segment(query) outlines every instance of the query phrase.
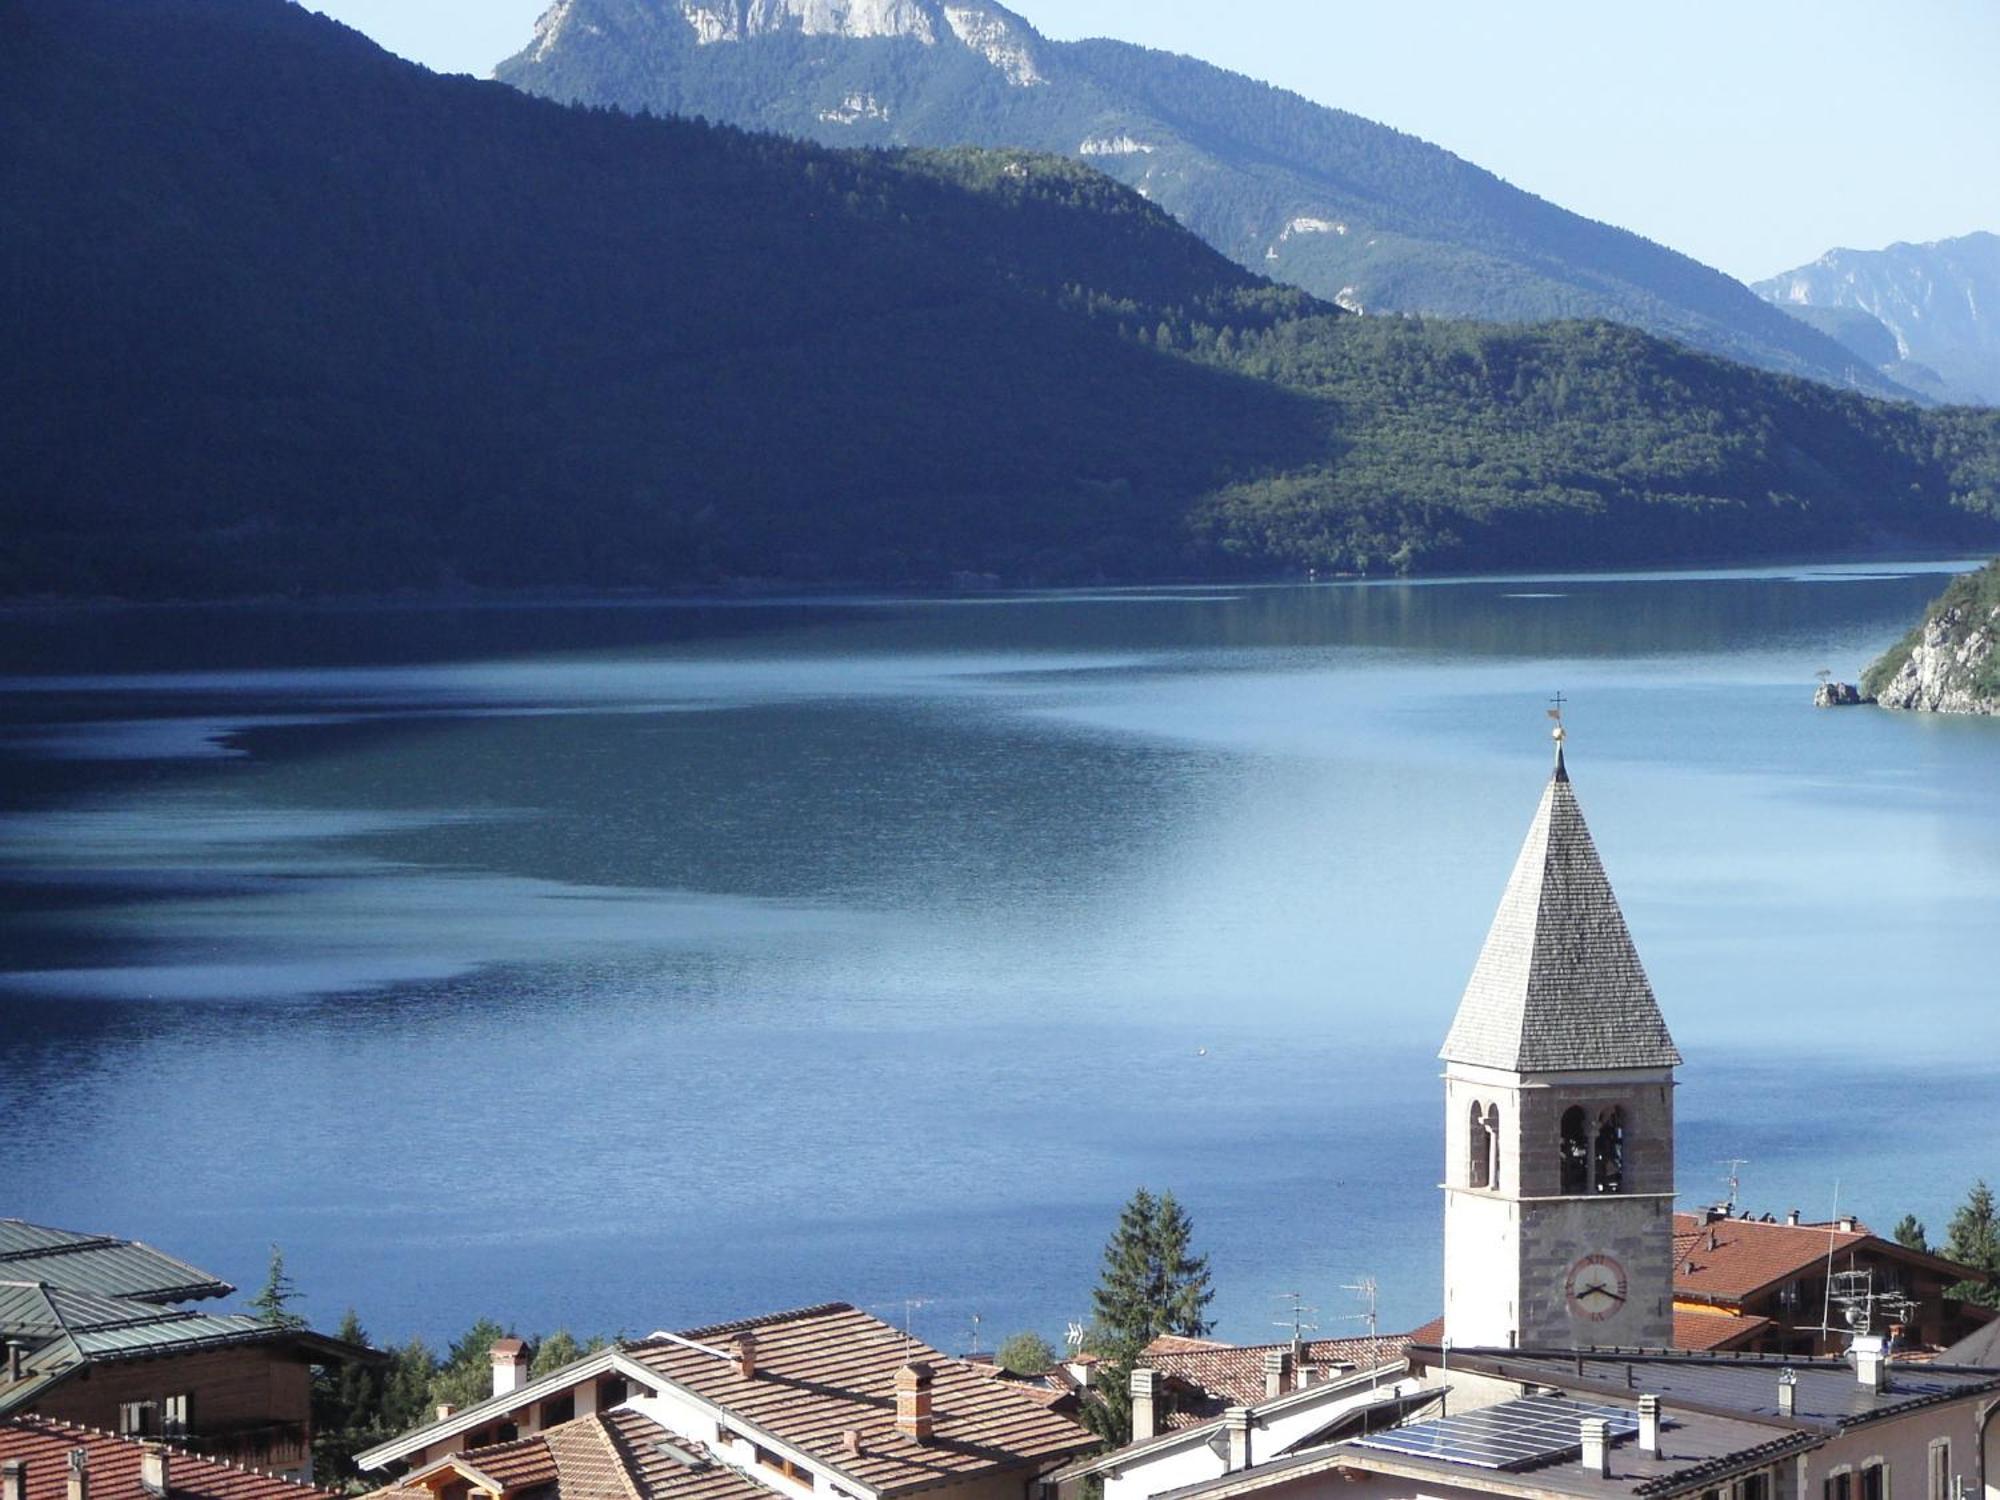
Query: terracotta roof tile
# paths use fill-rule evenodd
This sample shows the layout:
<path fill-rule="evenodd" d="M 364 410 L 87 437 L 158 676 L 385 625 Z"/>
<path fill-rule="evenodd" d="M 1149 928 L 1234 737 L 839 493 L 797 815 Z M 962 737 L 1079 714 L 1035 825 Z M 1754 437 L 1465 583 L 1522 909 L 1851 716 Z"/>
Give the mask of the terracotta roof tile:
<path fill-rule="evenodd" d="M 1682 1350 L 1707 1352 L 1742 1348 L 1759 1335 L 1774 1326 L 1773 1320 L 1767 1317 L 1742 1315 L 1719 1311 L 1694 1310 L 1676 1307 L 1672 1315 L 1674 1348 Z"/>
<path fill-rule="evenodd" d="M 1033 1394 L 995 1377 L 991 1369 L 951 1359 L 849 1305 L 829 1305 L 695 1330 L 680 1337 L 714 1346 L 749 1330 L 756 1338 L 756 1375 L 745 1380 L 734 1361 L 659 1337 L 627 1346 L 628 1356 L 764 1432 L 874 1489 L 894 1492 L 1056 1460 L 1094 1446 L 1096 1438 Z M 904 1435 L 895 1426 L 894 1372 L 911 1361 L 933 1367 L 934 1436 L 926 1443 Z M 842 1439 L 849 1430 L 860 1435 L 861 1453 L 851 1452 Z"/>
<path fill-rule="evenodd" d="M 1260 1405 L 1266 1398 L 1264 1360 L 1269 1351 L 1291 1349 L 1289 1342 L 1249 1346 L 1238 1346 L 1166 1335 L 1148 1345 L 1141 1358 L 1170 1384 L 1171 1400 L 1162 1425 L 1169 1430 L 1198 1426 L 1215 1419 L 1230 1405 Z M 1304 1366 L 1322 1376 L 1391 1362 L 1405 1358 L 1413 1336 L 1395 1336 L 1307 1341 Z"/>
<path fill-rule="evenodd" d="M 624 1408 L 571 1420 L 531 1436 L 454 1455 L 369 1496 L 369 1500 L 431 1500 L 434 1491 L 423 1479 L 462 1463 L 497 1482 L 510 1500 L 735 1500 L 774 1500 L 771 1492 L 717 1458 L 705 1447 L 675 1434 L 634 1409 Z"/>
<path fill-rule="evenodd" d="M 66 1491 L 68 1454 L 79 1447 L 86 1451 L 91 1500 L 153 1500 L 140 1481 L 141 1442 L 43 1417 L 23 1416 L 0 1421 L 0 1461 L 21 1459 L 27 1464 L 27 1500 L 63 1500 Z M 169 1454 L 169 1482 L 177 1500 L 333 1500 L 332 1493 L 266 1473 L 209 1459 L 175 1448 Z"/>

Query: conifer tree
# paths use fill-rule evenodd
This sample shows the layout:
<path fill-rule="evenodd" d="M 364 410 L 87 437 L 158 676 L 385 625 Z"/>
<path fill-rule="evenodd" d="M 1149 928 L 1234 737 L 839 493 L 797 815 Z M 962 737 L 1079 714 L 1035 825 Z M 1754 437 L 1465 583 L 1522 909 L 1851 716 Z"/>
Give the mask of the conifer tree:
<path fill-rule="evenodd" d="M 2000 1210 L 1996 1210 L 1993 1192 L 1982 1178 L 1972 1186 L 1964 1203 L 1955 1211 L 1949 1223 L 1943 1253 L 1946 1258 L 1985 1272 L 1989 1278 L 2000 1273 Z M 2000 1289 L 1991 1280 L 1959 1282 L 1947 1290 L 1947 1295 L 1987 1306 L 2000 1306 Z"/>
<path fill-rule="evenodd" d="M 1911 1213 L 1906 1213 L 1893 1229 L 1892 1235 L 1897 1244 L 1924 1253 L 1930 1252 L 1926 1226 Z"/>
<path fill-rule="evenodd" d="M 299 1300 L 299 1293 L 286 1271 L 282 1249 L 273 1242 L 266 1280 L 262 1288 L 249 1302 L 249 1306 L 267 1323 L 286 1329 L 302 1329 L 308 1326 L 306 1319 L 292 1310 L 292 1305 Z"/>
<path fill-rule="evenodd" d="M 490 1318 L 480 1318 L 451 1345 L 442 1364 L 431 1379 L 427 1405 L 432 1406 L 448 1403 L 462 1408 L 488 1398 L 493 1392 L 490 1350 L 494 1342 L 509 1335 L 509 1330 Z"/>
<path fill-rule="evenodd" d="M 1093 1293 L 1095 1318 L 1089 1345 L 1103 1363 L 1095 1386 L 1099 1399 L 1085 1409 L 1086 1421 L 1107 1440 L 1119 1446 L 1130 1439 L 1130 1373 L 1146 1346 L 1163 1333 L 1202 1337 L 1212 1326 L 1203 1315 L 1213 1296 L 1207 1259 L 1192 1252 L 1192 1220 L 1169 1191 L 1157 1198 L 1141 1187 L 1122 1209 L 1118 1224 L 1106 1246 L 1100 1281 Z"/>

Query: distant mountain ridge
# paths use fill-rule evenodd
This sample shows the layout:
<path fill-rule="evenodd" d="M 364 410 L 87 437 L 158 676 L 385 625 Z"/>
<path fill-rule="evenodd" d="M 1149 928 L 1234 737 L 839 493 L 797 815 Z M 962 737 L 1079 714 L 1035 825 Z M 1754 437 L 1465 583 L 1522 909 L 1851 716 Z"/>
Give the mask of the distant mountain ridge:
<path fill-rule="evenodd" d="M 1515 327 L 1351 315 L 1237 266 L 1131 190 L 1077 161 L 1016 151 L 842 151 L 706 123 L 571 108 L 397 61 L 351 30 L 284 0 L 10 0 L 0 18 L 0 524 L 0 596 L 135 597 L 945 583 L 961 572 L 1015 583 L 1631 565 L 2000 545 L 2000 412 L 1919 409 L 1755 370 L 1601 321 Z M 936 32 L 969 69 L 999 70 L 988 53 Z"/>
<path fill-rule="evenodd" d="M 1941 400 L 2000 404 L 2000 234 L 1982 232 L 1926 243 L 1897 243 L 1879 251 L 1832 250 L 1813 263 L 1756 283 L 1753 289 L 1769 301 L 1836 338 L 1893 380 Z"/>
<path fill-rule="evenodd" d="M 1606 317 L 1750 364 L 1887 396 L 1912 395 L 1826 333 L 1784 316 L 1730 277 L 1642 237 L 1571 214 L 1417 138 L 1198 61 L 1114 41 L 1050 42 L 1017 13 L 989 0 L 559 0 L 540 19 L 533 42 L 494 70 L 504 82 L 558 100 L 698 116 L 840 145 L 1015 146 L 1081 158 L 1149 197 L 1233 260 L 1352 309 L 1522 322 Z"/>

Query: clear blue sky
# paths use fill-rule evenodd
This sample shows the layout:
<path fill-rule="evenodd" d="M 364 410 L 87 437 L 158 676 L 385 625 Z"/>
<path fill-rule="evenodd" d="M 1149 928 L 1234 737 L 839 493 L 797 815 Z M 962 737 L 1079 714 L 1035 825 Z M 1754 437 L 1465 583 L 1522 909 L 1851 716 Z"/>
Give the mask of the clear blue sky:
<path fill-rule="evenodd" d="M 1836 245 L 1866 248 L 2000 227 L 2000 13 L 1991 0 L 1755 0 L 1657 0 L 1643 7 L 1620 0 L 1158 0 L 1019 0 L 1013 7 L 1053 38 L 1107 35 L 1198 56 L 1429 139 L 1567 208 L 1629 228 L 1749 280 L 1792 267 Z M 481 73 L 525 42 L 546 0 L 310 0 L 394 50 L 440 70 Z"/>

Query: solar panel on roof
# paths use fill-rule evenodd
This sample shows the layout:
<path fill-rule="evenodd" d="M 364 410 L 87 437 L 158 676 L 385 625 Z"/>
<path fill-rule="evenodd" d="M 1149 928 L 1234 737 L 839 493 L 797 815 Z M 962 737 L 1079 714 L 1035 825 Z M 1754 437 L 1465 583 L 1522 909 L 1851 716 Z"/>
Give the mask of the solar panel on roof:
<path fill-rule="evenodd" d="M 1581 1449 L 1581 1421 L 1592 1418 L 1606 1421 L 1612 1441 L 1637 1434 L 1637 1413 L 1627 1408 L 1594 1405 L 1558 1397 L 1529 1397 L 1460 1414 L 1415 1423 L 1354 1439 L 1359 1446 L 1503 1471 L 1517 1471 L 1577 1454 Z"/>

